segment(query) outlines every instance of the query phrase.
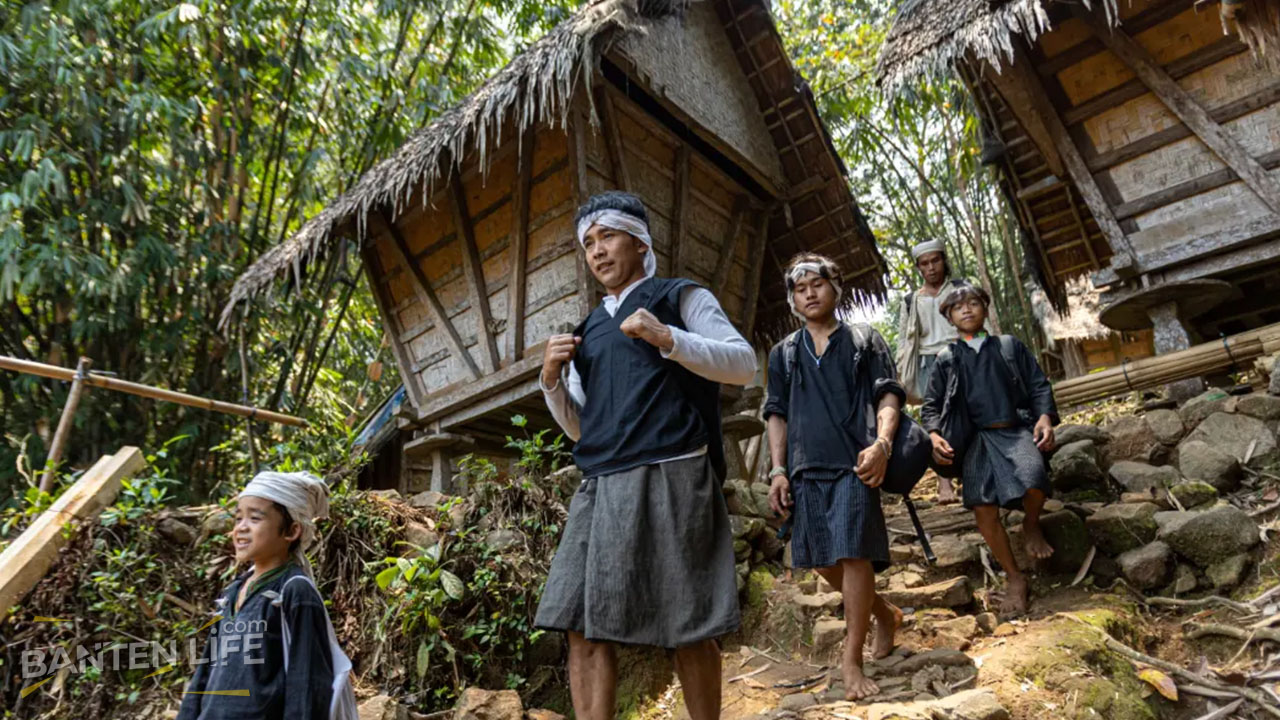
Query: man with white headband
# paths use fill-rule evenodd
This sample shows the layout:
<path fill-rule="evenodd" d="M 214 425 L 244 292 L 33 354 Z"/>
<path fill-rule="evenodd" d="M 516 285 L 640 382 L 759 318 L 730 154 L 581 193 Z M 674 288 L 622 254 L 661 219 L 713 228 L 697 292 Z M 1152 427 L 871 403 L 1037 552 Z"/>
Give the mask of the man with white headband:
<path fill-rule="evenodd" d="M 575 443 L 574 458 L 585 479 L 572 500 L 569 516 L 535 619 L 537 627 L 568 633 L 570 692 L 578 720 L 604 720 L 615 716 L 617 662 L 613 644 L 646 645 L 672 649 L 691 719 L 708 720 L 719 717 L 721 678 L 718 638 L 739 628 L 733 545 L 726 504 L 721 489 L 725 470 L 719 408 L 720 383 L 747 384 L 756 374 L 755 352 L 729 321 L 713 293 L 686 279 L 656 278 L 657 264 L 646 211 L 638 197 L 618 191 L 594 196 L 577 212 L 577 236 L 593 276 L 605 287 L 606 297 L 573 332 L 548 339 L 540 382 L 553 417 Z"/>
<path fill-rule="evenodd" d="M 779 515 L 791 510 L 793 566 L 815 570 L 842 595 L 847 633 L 842 658 L 844 698 L 855 701 L 879 693 L 877 685 L 863 673 L 863 649 L 872 617 L 876 620 L 873 654 L 877 659 L 890 655 L 903 614 L 875 592 L 875 573 L 889 567 L 889 540 L 879 492 L 887 474 L 905 392 L 896 380 L 892 353 L 880 334 L 868 325 L 852 325 L 841 321 L 836 312 L 842 292 L 839 269 L 830 258 L 804 252 L 791 260 L 784 277 L 792 310 L 804 326 L 776 344 L 769 354 L 767 394 L 764 410 L 773 468 L 770 472 L 770 507 Z"/>
<path fill-rule="evenodd" d="M 266 471 L 256 475 L 239 495 L 232 538 L 236 561 L 252 566 L 226 587 L 217 602 L 214 621 L 207 626 L 210 635 L 206 650 L 185 692 L 177 720 L 218 720 L 251 717 L 275 720 L 355 718 L 356 708 L 348 676 L 352 665 L 339 646 L 304 552 L 316 539 L 315 520 L 328 517 L 328 488 L 323 480 L 307 472 L 283 473 Z"/>
<path fill-rule="evenodd" d="M 899 313 L 898 352 L 896 358 L 898 376 L 908 395 L 908 401 L 914 404 L 921 402 L 938 355 L 957 337 L 955 328 L 940 314 L 938 303 L 946 288 L 954 287 L 964 281 L 951 278 L 951 270 L 943 244 L 935 239 L 916 244 L 911 250 L 914 262 L 923 280 L 923 286 L 917 291 L 910 292 L 904 297 Z M 949 505 L 958 501 L 951 480 L 940 476 L 938 501 Z"/>

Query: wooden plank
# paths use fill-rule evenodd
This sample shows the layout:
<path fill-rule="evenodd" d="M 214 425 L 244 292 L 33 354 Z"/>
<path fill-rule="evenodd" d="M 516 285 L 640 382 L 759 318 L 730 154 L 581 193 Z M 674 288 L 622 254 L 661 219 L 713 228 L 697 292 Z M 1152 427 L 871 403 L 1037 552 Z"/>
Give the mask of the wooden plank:
<path fill-rule="evenodd" d="M 1032 140 L 1032 144 L 1044 159 L 1052 176 L 1061 177 L 1066 173 L 1059 153 L 1044 119 L 1032 110 L 1034 106 L 1027 94 L 1029 91 L 1024 82 L 1018 82 L 1018 76 L 1006 66 L 1003 72 L 999 72 L 989 65 L 985 65 L 982 74 L 1001 97 L 1005 105 L 1014 116 L 1023 133 Z"/>
<path fill-rule="evenodd" d="M 1159 66 L 1150 54 L 1120 29 L 1108 30 L 1104 21 L 1091 14 L 1077 8 L 1077 15 L 1138 78 L 1202 141 L 1221 158 L 1272 211 L 1280 214 L 1280 184 L 1249 154 L 1247 150 L 1218 123 L 1213 120 L 1203 106 L 1198 102 Z"/>
<path fill-rule="evenodd" d="M 771 206 L 761 210 L 751 248 L 749 259 L 751 265 L 746 282 L 743 319 L 740 329 L 749 342 L 753 335 L 759 300 L 763 266 L 765 262 L 765 249 L 768 245 L 768 230 L 769 220 L 776 206 Z"/>
<path fill-rule="evenodd" d="M 479 344 L 483 346 L 488 372 L 495 372 L 500 366 L 499 354 L 494 333 L 491 310 L 473 225 L 468 211 L 464 188 L 456 172 L 450 186 L 450 204 L 456 232 L 462 242 L 462 256 L 472 308 L 480 315 L 477 320 Z"/>
<path fill-rule="evenodd" d="M 1111 265 L 1123 276 L 1134 275 L 1134 253 L 1126 235 L 1121 228 L 1103 194 L 1048 96 L 1025 51 L 1020 44 L 1015 44 L 1015 59 L 1009 69 L 1023 85 L 1028 99 L 1044 122 L 1069 174 L 1113 251 Z"/>
<path fill-rule="evenodd" d="M 574 192 L 578 206 L 584 205 L 588 198 L 587 169 L 587 159 L 584 130 L 585 119 L 580 112 L 572 112 L 570 118 L 568 151 L 569 165 L 574 175 Z M 575 261 L 575 271 L 579 297 L 579 307 L 580 317 L 585 318 L 591 311 L 594 305 L 594 281 L 586 261 L 585 253 L 575 239 L 574 243 Z"/>
<path fill-rule="evenodd" d="M 731 269 L 734 263 L 739 237 L 741 233 L 749 203 L 745 196 L 739 195 L 735 197 L 733 215 L 730 226 L 730 231 L 723 244 L 712 280 L 711 291 L 718 297 L 723 293 Z"/>
<path fill-rule="evenodd" d="M 517 177 L 512 196 L 512 226 L 508 248 L 511 256 L 508 286 L 508 364 L 518 362 L 523 356 L 525 345 L 525 315 L 527 288 L 527 274 L 529 235 L 529 197 L 532 186 L 532 170 L 536 139 L 535 127 L 531 125 L 525 129 L 520 144 Z"/>
<path fill-rule="evenodd" d="M 1066 49 L 1041 63 L 1037 71 L 1044 77 L 1050 77 L 1105 50 L 1105 46 L 1095 38 L 1090 38 Z M 1188 5 L 1180 2 L 1165 2 L 1123 21 L 1123 26 L 1132 34 L 1139 34 L 1179 15 L 1188 9 Z"/>
<path fill-rule="evenodd" d="M 632 192 L 632 185 L 630 175 L 625 160 L 620 133 L 616 119 L 617 113 L 612 96 L 606 85 L 600 84 L 597 91 L 597 104 L 600 110 L 606 148 L 612 168 L 614 184 L 621 190 L 625 192 Z"/>
<path fill-rule="evenodd" d="M 384 328 L 389 336 L 393 353 L 400 368 L 401 377 L 411 402 L 415 408 L 422 408 L 427 393 L 410 354 L 396 329 L 399 324 L 398 316 L 389 308 L 389 297 L 383 293 L 382 285 L 378 280 L 379 275 L 385 277 L 387 273 L 378 268 L 378 255 L 371 244 L 365 244 L 361 250 L 364 260 L 364 270 L 368 285 L 384 321 Z"/>
<path fill-rule="evenodd" d="M 111 456 L 104 456 L 58 497 L 56 501 L 0 553 L 0 622 L 44 576 L 57 559 L 59 552 L 69 541 L 71 537 L 62 530 L 70 522 L 92 520 L 115 499 L 121 488 L 122 480 L 142 470 L 146 464 L 141 450 L 127 445 Z"/>
<path fill-rule="evenodd" d="M 483 383 L 475 382 L 464 384 L 432 400 L 428 406 L 420 409 L 417 416 L 417 421 L 424 424 L 434 422 L 467 406 L 480 402 L 481 398 L 498 394 L 514 385 L 532 378 L 536 381 L 536 375 L 541 372 L 542 358 L 534 354 L 516 363 L 512 364 L 485 378 Z"/>
<path fill-rule="evenodd" d="M 675 161 L 674 204 L 672 223 L 672 247 L 671 252 L 672 262 L 671 277 L 679 277 L 683 276 L 688 232 L 688 210 L 690 191 L 690 149 L 683 141 L 678 148 Z"/>
<path fill-rule="evenodd" d="M 1126 219 L 1194 196 L 1223 186 L 1240 179 L 1239 175 L 1230 168 L 1223 168 L 1217 171 L 1174 185 L 1117 206 L 1115 210 L 1117 218 Z M 1266 171 L 1280 166 L 1280 150 L 1275 150 L 1257 158 L 1258 165 Z"/>
<path fill-rule="evenodd" d="M 1089 119 L 1131 100 L 1146 94 L 1149 90 L 1140 78 L 1135 78 L 1067 110 L 1063 114 L 1065 124 L 1074 125 Z M 1164 70 L 1174 79 L 1180 79 L 1247 50 L 1246 46 L 1233 35 L 1206 46 L 1169 64 Z"/>
<path fill-rule="evenodd" d="M 475 379 L 479 379 L 482 374 L 466 347 L 455 326 L 451 321 L 424 273 L 413 259 L 405 238 L 388 213 L 384 211 L 381 214 L 388 233 L 392 239 L 392 245 L 397 259 L 408 272 L 411 283 L 420 301 L 434 315 L 436 326 L 444 330 L 454 353 L 458 356 Z"/>

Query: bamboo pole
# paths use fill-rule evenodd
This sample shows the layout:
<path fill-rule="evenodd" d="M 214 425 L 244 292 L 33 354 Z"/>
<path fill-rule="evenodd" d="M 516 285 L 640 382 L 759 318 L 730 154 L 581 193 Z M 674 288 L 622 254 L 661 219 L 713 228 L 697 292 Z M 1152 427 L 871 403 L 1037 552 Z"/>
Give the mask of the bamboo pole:
<path fill-rule="evenodd" d="M 90 358 L 81 356 L 73 376 L 72 385 L 56 430 L 46 461 L 44 473 L 39 484 L 39 490 L 43 493 L 50 492 L 67 441 L 83 387 L 83 383 L 93 362 Z"/>
<path fill-rule="evenodd" d="M 85 384 L 96 387 L 223 413 L 249 418 L 255 421 L 269 422 L 298 427 L 304 427 L 308 424 L 304 419 L 276 412 L 204 398 L 188 394 L 94 374 L 88 374 L 84 380 Z M 76 374 L 74 370 L 0 355 L 0 368 L 59 380 L 72 381 Z"/>
<path fill-rule="evenodd" d="M 1057 383 L 1053 390 L 1058 404 L 1065 407 L 1129 392 L 1146 389 L 1235 367 L 1243 368 L 1254 359 L 1269 353 L 1280 351 L 1280 323 L 1251 330 L 1221 339 L 1199 344 L 1187 349 L 1126 363 L 1100 372 Z"/>

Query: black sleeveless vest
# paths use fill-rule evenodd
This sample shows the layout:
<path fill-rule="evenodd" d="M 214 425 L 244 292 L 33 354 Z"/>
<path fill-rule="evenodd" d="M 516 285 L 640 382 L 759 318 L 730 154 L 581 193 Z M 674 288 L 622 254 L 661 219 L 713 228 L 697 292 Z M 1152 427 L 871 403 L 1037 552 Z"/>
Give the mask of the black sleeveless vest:
<path fill-rule="evenodd" d="M 705 445 L 714 469 L 723 482 L 725 467 L 719 408 L 719 384 L 698 376 L 673 360 L 663 359 L 659 349 L 643 340 L 626 337 L 619 328 L 624 320 L 641 307 L 650 311 L 662 323 L 686 330 L 679 309 L 679 295 L 684 288 L 697 285 L 690 280 L 650 278 L 630 292 L 613 317 L 601 306 L 597 306 L 573 333 L 583 339 L 573 360 L 587 399 L 580 411 L 581 436 L 573 450 L 575 462 L 586 478 L 615 473 L 695 451 Z"/>

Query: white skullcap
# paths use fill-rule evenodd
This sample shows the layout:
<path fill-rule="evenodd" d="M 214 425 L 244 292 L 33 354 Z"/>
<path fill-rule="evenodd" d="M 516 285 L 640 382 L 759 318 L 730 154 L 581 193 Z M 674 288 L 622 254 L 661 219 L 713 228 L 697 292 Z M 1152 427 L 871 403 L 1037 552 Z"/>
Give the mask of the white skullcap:
<path fill-rule="evenodd" d="M 935 252 L 941 252 L 945 253 L 945 247 L 940 241 L 934 240 L 930 240 L 918 244 L 912 247 L 911 252 L 913 260 L 917 260 L 923 255 Z"/>
<path fill-rule="evenodd" d="M 657 274 L 657 260 L 647 225 L 644 221 L 637 217 L 616 209 L 603 209 L 584 216 L 577 226 L 577 236 L 579 243 L 585 247 L 585 238 L 588 231 L 594 224 L 628 233 L 645 243 L 649 250 L 644 254 L 643 265 L 646 279 Z"/>
<path fill-rule="evenodd" d="M 322 479 L 308 472 L 285 473 L 264 471 L 257 474 L 240 493 L 239 497 L 259 497 L 279 504 L 285 507 L 295 522 L 301 524 L 302 530 L 298 545 L 293 554 L 295 561 L 309 577 L 314 578 L 311 567 L 305 556 L 305 551 L 316 539 L 315 520 L 328 518 L 328 486 Z"/>
<path fill-rule="evenodd" d="M 786 274 L 787 298 L 792 314 L 801 319 L 805 319 L 804 315 L 796 309 L 794 298 L 794 285 L 809 272 L 827 279 L 835 289 L 837 302 L 842 296 L 842 287 L 837 273 L 833 271 L 833 268 L 824 263 L 810 261 L 798 263 L 789 269 Z"/>

